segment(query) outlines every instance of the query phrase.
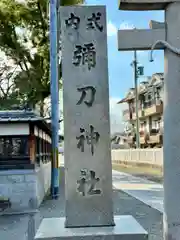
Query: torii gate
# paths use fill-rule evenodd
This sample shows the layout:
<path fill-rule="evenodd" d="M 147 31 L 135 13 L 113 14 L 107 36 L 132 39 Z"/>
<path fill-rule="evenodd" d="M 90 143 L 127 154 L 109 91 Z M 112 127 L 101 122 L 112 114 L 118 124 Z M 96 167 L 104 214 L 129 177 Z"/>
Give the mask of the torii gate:
<path fill-rule="evenodd" d="M 118 50 L 128 51 L 137 50 L 164 49 L 164 55 L 165 65 L 164 73 L 165 77 L 164 82 L 164 134 L 163 143 L 164 165 L 164 240 L 180 240 L 180 54 L 180 0 L 121 0 L 118 7 L 124 10 L 165 10 L 165 23 L 160 23 L 152 21 L 150 25 L 150 29 L 135 30 L 118 30 Z"/>

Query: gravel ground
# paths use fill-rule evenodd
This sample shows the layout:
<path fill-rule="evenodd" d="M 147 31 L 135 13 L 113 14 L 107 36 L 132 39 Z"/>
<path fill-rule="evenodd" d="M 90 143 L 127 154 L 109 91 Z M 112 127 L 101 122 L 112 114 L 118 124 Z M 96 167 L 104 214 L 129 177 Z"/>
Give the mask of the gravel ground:
<path fill-rule="evenodd" d="M 27 215 L 27 214 L 15 216 L 0 216 L 0 239 L 5 240 L 33 240 L 34 233 L 35 233 L 39 225 L 42 218 L 51 217 L 60 217 L 64 216 L 64 183 L 61 179 L 61 186 L 60 196 L 58 200 L 52 200 L 47 198 L 43 203 L 40 208 L 38 213 L 33 216 Z M 114 211 L 115 215 L 131 215 L 148 231 L 149 235 L 149 240 L 162 240 L 162 214 L 139 201 L 128 195 L 123 192 L 114 189 L 113 193 L 114 207 Z M 63 178 L 63 174 L 61 171 L 60 177 Z"/>

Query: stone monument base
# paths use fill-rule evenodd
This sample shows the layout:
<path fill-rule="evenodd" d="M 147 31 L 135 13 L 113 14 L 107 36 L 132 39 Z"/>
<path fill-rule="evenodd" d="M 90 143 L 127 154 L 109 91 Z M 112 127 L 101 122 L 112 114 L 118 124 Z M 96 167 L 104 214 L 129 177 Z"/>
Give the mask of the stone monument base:
<path fill-rule="evenodd" d="M 72 228 L 64 228 L 65 218 L 47 218 L 43 220 L 35 236 L 35 240 L 72 240 L 102 240 L 120 240 L 118 239 L 125 240 L 144 240 L 148 239 L 148 234 L 143 228 L 132 216 L 127 215 L 125 216 L 114 216 L 115 223 L 115 227 L 94 227 Z"/>

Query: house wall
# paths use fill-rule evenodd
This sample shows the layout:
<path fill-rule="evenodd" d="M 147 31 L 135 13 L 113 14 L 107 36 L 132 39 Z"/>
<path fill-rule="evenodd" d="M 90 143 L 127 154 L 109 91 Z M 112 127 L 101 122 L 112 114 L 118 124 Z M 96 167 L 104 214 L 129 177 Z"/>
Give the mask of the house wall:
<path fill-rule="evenodd" d="M 140 126 L 139 130 L 142 131 L 150 132 L 151 129 L 159 129 L 160 126 L 159 125 L 157 121 L 160 119 L 158 118 L 161 118 L 160 123 L 161 125 L 163 121 L 162 119 L 162 115 L 158 114 L 153 116 L 147 117 L 144 119 L 140 119 Z M 146 122 L 145 124 L 143 123 Z"/>
<path fill-rule="evenodd" d="M 159 114 L 157 115 L 151 116 L 151 120 L 150 119 L 150 117 L 147 118 L 147 129 L 149 133 L 151 129 L 159 129 L 160 127 L 159 122 L 160 122 L 163 120 L 159 121 L 159 117 L 160 118 L 163 116 Z M 150 120 L 151 122 L 151 123 L 150 125 Z"/>
<path fill-rule="evenodd" d="M 4 171 L 0 171 L 0 199 L 9 199 L 11 206 L 6 211 L 14 212 L 18 211 L 27 211 L 38 208 L 45 196 L 48 192 L 50 188 L 51 180 L 51 162 L 45 164 L 41 164 L 37 169 L 31 170 L 16 170 Z"/>
<path fill-rule="evenodd" d="M 142 130 L 142 132 L 146 131 L 147 125 L 147 123 L 143 123 L 147 120 L 140 120 L 140 126 L 139 131 L 141 132 Z"/>
<path fill-rule="evenodd" d="M 139 110 L 142 110 L 147 108 L 153 105 L 154 104 L 158 104 L 162 101 L 163 102 L 164 91 L 163 76 L 162 74 L 155 74 L 145 83 L 147 84 L 141 83 L 140 82 L 139 89 L 138 88 L 140 94 L 138 104 Z M 143 117 L 143 114 L 139 113 L 139 128 L 140 136 L 143 137 L 144 132 L 149 133 L 150 133 L 151 129 L 155 129 L 160 130 L 161 134 L 163 133 L 163 114 L 158 114 L 145 117 Z M 136 128 L 136 122 L 133 118 L 129 121 L 125 120 L 129 123 L 129 126 L 127 130 L 126 128 L 126 133 L 129 133 L 133 135 L 132 128 L 132 123 Z M 135 99 L 131 99 L 131 103 L 128 99 L 127 104 L 131 104 L 131 109 L 135 112 Z M 129 90 L 129 92 L 126 96 L 126 98 L 130 97 L 135 97 L 135 92 L 131 90 Z M 159 119 L 160 117 L 161 119 L 160 121 Z"/>
<path fill-rule="evenodd" d="M 13 123 L 9 124 L 9 122 L 7 123 L 1 123 L 0 126 L 0 136 L 11 135 L 11 136 L 14 135 L 29 135 L 30 132 L 29 125 L 28 123 Z"/>

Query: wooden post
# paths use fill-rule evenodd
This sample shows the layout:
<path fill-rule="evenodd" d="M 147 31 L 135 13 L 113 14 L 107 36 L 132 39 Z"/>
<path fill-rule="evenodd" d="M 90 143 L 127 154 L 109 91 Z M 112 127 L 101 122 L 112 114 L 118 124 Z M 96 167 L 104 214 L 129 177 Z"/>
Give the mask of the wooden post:
<path fill-rule="evenodd" d="M 35 136 L 34 135 L 30 135 L 29 138 L 29 145 L 30 159 L 31 163 L 35 163 L 36 158 L 35 147 Z"/>
<path fill-rule="evenodd" d="M 36 160 L 36 156 L 35 145 L 35 140 L 36 138 L 34 134 L 34 128 L 31 124 L 30 126 L 30 135 L 28 140 L 29 142 L 29 148 L 30 160 L 32 164 L 34 164 Z"/>

